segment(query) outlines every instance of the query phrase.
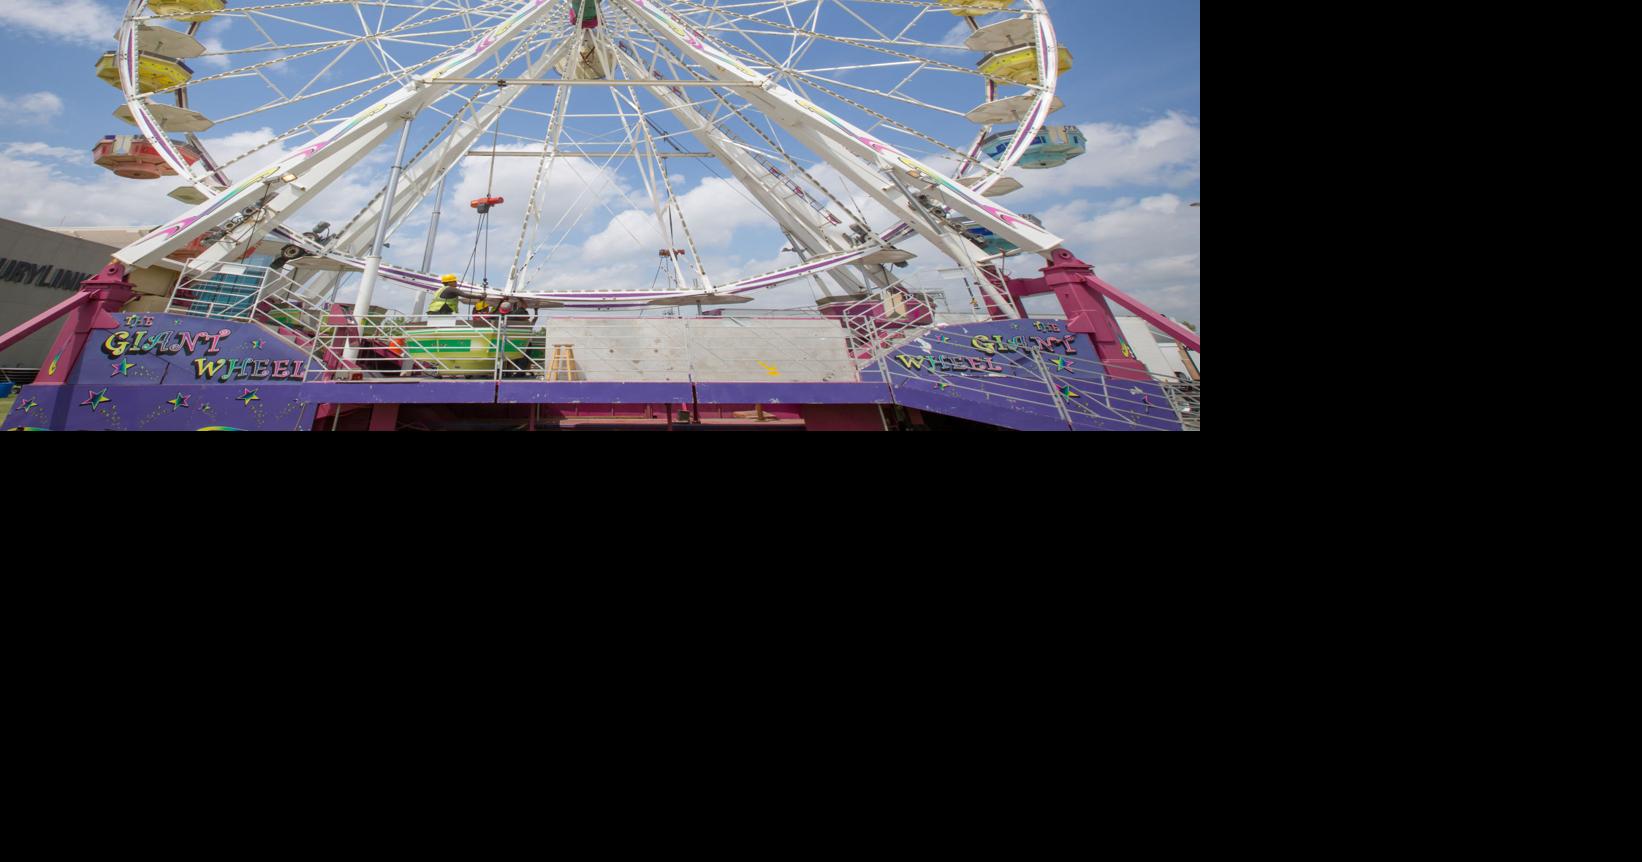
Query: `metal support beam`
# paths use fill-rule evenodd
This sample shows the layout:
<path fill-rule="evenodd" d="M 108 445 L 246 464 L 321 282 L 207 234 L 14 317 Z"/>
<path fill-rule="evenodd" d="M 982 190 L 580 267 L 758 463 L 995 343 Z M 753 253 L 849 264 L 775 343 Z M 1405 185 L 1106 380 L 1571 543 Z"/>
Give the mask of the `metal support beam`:
<path fill-rule="evenodd" d="M 443 85 L 474 85 L 504 87 L 515 86 L 621 87 L 633 86 L 634 81 L 605 79 L 520 79 L 498 78 L 440 78 L 436 83 Z M 736 88 L 758 88 L 757 84 L 745 83 L 693 80 L 654 80 L 643 82 L 645 86 Z"/>
<path fill-rule="evenodd" d="M 392 215 L 395 230 L 433 188 L 435 178 L 442 181 L 484 134 L 525 90 L 515 90 L 509 93 L 498 93 L 481 107 L 475 102 L 476 109 L 470 119 L 459 122 L 455 130 L 421 159 L 415 168 L 408 170 L 402 182 L 402 193 Z M 375 211 L 381 205 L 379 201 L 358 218 L 352 227 L 344 230 L 334 247 L 346 254 L 360 256 L 368 252 L 368 244 L 373 235 Z M 537 75 L 550 68 L 567 55 L 574 42 L 566 39 L 531 64 L 526 71 Z"/>
<path fill-rule="evenodd" d="M 389 215 L 392 211 L 400 179 L 403 173 L 413 117 L 405 117 L 403 122 L 396 156 L 384 194 L 384 204 L 378 219 L 377 229 L 371 253 L 366 260 L 366 268 L 363 274 L 355 304 L 355 318 L 369 314 L 370 304 L 381 265 L 391 220 Z"/>
<path fill-rule="evenodd" d="M 562 7 L 539 0 L 519 4 L 520 8 L 484 38 L 443 63 L 432 75 L 421 78 L 306 143 L 298 152 L 216 194 L 213 198 L 116 253 L 116 259 L 135 267 L 150 266 L 236 215 L 242 195 L 268 179 L 289 176 L 304 178 L 308 168 L 332 152 L 379 132 L 397 116 L 416 113 L 450 91 L 444 76 L 452 77 L 477 71 L 507 44 L 530 31 L 541 19 Z M 281 211 L 280 218 L 267 220 L 273 223 L 284 221 L 294 213 L 294 207 Z M 313 183 L 308 194 L 317 193 L 323 185 Z"/>
<path fill-rule="evenodd" d="M 634 151 L 588 152 L 567 152 L 561 151 L 546 154 L 558 158 L 633 158 L 637 157 L 650 158 L 690 158 L 694 159 L 717 158 L 713 153 L 681 153 L 677 152 L 652 154 Z M 496 157 L 509 158 L 517 157 L 542 158 L 544 154 L 540 151 L 508 151 L 504 150 L 490 151 L 473 150 L 465 154 L 469 157 L 482 158 Z"/>
<path fill-rule="evenodd" d="M 678 122 L 724 165 L 760 203 L 781 226 L 794 251 L 807 261 L 822 255 L 847 250 L 854 244 L 842 231 L 804 202 L 795 202 L 787 187 L 789 180 L 782 174 L 773 179 L 767 167 L 751 155 L 748 148 L 733 138 L 679 93 L 667 87 L 650 85 L 647 81 L 645 89 L 666 106 Z M 612 54 L 630 78 L 640 81 L 655 80 L 653 66 L 642 63 L 635 52 L 628 48 Z M 828 273 L 845 294 L 858 294 L 862 284 L 838 269 Z M 867 287 L 887 285 L 890 277 L 882 267 L 863 267 L 862 272 L 868 280 Z M 823 296 L 830 296 L 834 293 L 817 277 Z"/>
<path fill-rule="evenodd" d="M 14 329 L 0 336 L 0 353 L 6 350 L 54 322 L 83 304 L 93 301 L 97 298 L 93 292 L 79 291 Z"/>
<path fill-rule="evenodd" d="M 1063 240 L 1006 209 L 996 205 L 880 139 L 827 112 L 714 46 L 711 39 L 691 30 L 665 8 L 646 5 L 641 0 L 611 0 L 636 20 L 648 21 L 650 34 L 665 39 L 719 81 L 756 85 L 744 94 L 761 112 L 896 215 L 971 272 L 981 290 L 997 294 L 1004 315 L 1018 319 L 1019 313 L 983 275 L 974 260 L 979 255 L 952 231 L 933 227 L 913 199 L 884 191 L 879 174 L 891 175 L 897 184 L 959 212 L 1025 250 L 1045 252 L 1060 245 Z"/>
<path fill-rule="evenodd" d="M 425 273 L 432 272 L 432 264 L 446 186 L 446 177 L 442 176 L 436 194 L 421 269 Z M 417 300 L 412 317 L 421 317 L 427 307 L 429 294 L 425 291 L 417 291 Z"/>

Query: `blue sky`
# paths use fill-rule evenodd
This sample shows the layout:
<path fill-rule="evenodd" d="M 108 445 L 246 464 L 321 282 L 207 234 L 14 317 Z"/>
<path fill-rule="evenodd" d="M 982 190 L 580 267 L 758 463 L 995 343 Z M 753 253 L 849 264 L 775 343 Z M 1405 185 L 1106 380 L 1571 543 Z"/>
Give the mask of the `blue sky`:
<path fill-rule="evenodd" d="M 1187 205 L 1200 199 L 1201 55 L 1200 0 L 1048 0 L 1057 29 L 1078 60 L 1059 90 L 1068 107 L 1051 121 L 1079 125 L 1091 139 L 1091 153 L 1054 171 L 1016 171 L 1027 188 L 1000 201 L 1018 211 L 1036 214 L 1106 278 L 1172 316 L 1201 323 L 1200 210 Z M 91 163 L 90 149 L 102 135 L 129 133 L 133 128 L 111 117 L 120 95 L 95 77 L 93 66 L 111 42 L 124 1 L 82 0 L 0 3 L 0 178 L 0 216 L 43 226 L 155 225 L 173 218 L 183 208 L 163 196 L 177 180 L 121 181 Z M 713 273 L 754 274 L 780 262 L 781 235 L 756 219 L 732 219 L 704 226 L 702 257 Z M 617 260 L 611 236 L 599 242 L 591 230 L 572 239 L 581 245 L 580 256 L 567 254 L 553 275 L 555 288 L 592 280 L 647 288 L 655 269 L 653 255 L 630 265 Z M 483 190 L 489 179 L 471 159 L 453 181 L 435 269 L 460 271 L 473 244 L 472 211 L 463 212 L 470 193 Z M 383 153 L 366 162 L 337 189 L 356 206 L 379 188 L 390 155 Z M 678 183 L 708 211 L 719 212 L 717 180 L 698 169 L 680 168 Z M 399 231 L 390 261 L 419 264 L 426 217 L 422 212 Z M 594 227 L 616 226 L 630 198 L 612 198 L 596 218 Z M 234 140 L 241 150 L 253 143 L 252 128 L 208 132 L 207 142 Z M 518 198 L 527 198 L 530 160 L 517 160 L 525 175 L 504 177 Z M 929 253 L 912 270 L 935 287 L 937 259 Z M 761 304 L 804 305 L 805 291 L 789 289 Z M 945 128 L 929 128 L 934 136 L 962 145 Z M 1015 259 L 1014 274 L 1027 274 L 1031 261 Z M 514 237 L 491 240 L 511 254 Z M 241 167 L 260 167 L 254 156 Z"/>

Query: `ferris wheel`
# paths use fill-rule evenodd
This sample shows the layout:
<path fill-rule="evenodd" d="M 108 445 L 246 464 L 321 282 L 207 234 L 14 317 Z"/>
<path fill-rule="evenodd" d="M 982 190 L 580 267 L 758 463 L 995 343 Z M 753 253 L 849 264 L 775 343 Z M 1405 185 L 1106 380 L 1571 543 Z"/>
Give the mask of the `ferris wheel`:
<path fill-rule="evenodd" d="M 260 249 L 320 287 L 357 272 L 362 306 L 384 281 L 471 301 L 504 297 L 530 307 L 624 308 L 685 302 L 732 303 L 770 287 L 806 279 L 827 296 L 854 296 L 890 286 L 915 253 L 901 246 L 917 236 L 964 273 L 1005 317 L 1017 312 L 1001 295 L 996 266 L 1007 255 L 1051 252 L 1062 241 L 1035 219 L 1009 210 L 1002 198 L 1021 187 L 1011 168 L 1053 168 L 1083 153 L 1083 137 L 1072 127 L 1049 125 L 1060 75 L 1072 66 L 1042 0 L 130 0 L 113 50 L 102 57 L 97 72 L 125 97 L 115 116 L 134 127 L 97 145 L 98 164 L 132 179 L 169 181 L 188 210 L 116 255 L 134 267 L 178 257 L 201 271 L 244 259 Z M 750 213 L 777 230 L 796 262 L 749 278 L 713 273 L 702 237 Z M 449 182 L 461 168 L 491 180 L 472 204 L 475 248 L 454 287 L 434 273 L 433 236 Z M 586 265 L 590 238 L 603 236 L 605 253 L 642 256 L 658 267 L 652 283 L 566 286 L 565 269 Z M 422 260 L 384 260 L 387 238 L 432 210 L 431 231 Z M 497 166 L 530 166 L 526 184 L 496 188 Z M 512 216 L 500 232 L 488 220 L 497 209 Z M 691 194 L 712 182 L 732 197 Z M 315 212 L 344 214 L 322 225 Z"/>

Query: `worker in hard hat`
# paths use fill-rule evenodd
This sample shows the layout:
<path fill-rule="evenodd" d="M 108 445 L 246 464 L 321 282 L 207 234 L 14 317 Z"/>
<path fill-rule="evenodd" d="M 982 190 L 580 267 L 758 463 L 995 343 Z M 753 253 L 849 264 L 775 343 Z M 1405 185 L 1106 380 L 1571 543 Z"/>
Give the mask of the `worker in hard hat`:
<path fill-rule="evenodd" d="M 458 280 L 457 275 L 446 275 L 441 278 L 441 282 L 444 286 L 436 295 L 428 310 L 429 315 L 455 315 L 459 313 L 458 293 L 456 287 Z"/>
<path fill-rule="evenodd" d="M 500 323 L 501 319 L 494 304 L 490 301 L 481 298 L 475 304 L 471 319 L 471 323 L 476 326 L 482 326 L 495 327 Z"/>

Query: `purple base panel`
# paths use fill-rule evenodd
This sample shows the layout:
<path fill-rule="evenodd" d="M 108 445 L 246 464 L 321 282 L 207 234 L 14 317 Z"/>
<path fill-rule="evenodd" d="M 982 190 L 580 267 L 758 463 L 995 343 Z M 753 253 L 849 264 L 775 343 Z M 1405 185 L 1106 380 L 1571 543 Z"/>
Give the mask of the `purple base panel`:
<path fill-rule="evenodd" d="M 1042 413 L 1023 410 L 1008 402 L 999 401 L 995 403 L 960 401 L 936 392 L 898 391 L 896 395 L 897 402 L 902 406 L 937 414 L 959 418 L 1018 431 L 1064 432 L 1070 430 L 1068 423 L 1053 409 Z"/>
<path fill-rule="evenodd" d="M 1022 431 L 1105 430 L 1182 431 L 1182 427 L 1161 387 L 1150 381 L 1130 381 L 1108 376 L 1088 335 L 1066 332 L 1060 321 L 1015 320 L 941 327 L 905 343 L 883 360 L 880 372 L 888 376 L 897 404 Z"/>
<path fill-rule="evenodd" d="M 492 380 L 479 381 L 415 381 L 403 383 L 362 383 L 317 382 L 304 384 L 301 388 L 302 396 L 316 403 L 358 405 L 373 404 L 489 404 L 497 402 L 497 386 Z"/>
<path fill-rule="evenodd" d="M 865 369 L 855 383 L 723 383 L 719 382 L 559 383 L 520 381 L 418 381 L 402 383 L 301 382 L 310 362 L 305 352 L 258 325 L 167 314 L 117 316 L 120 326 L 94 331 L 67 384 L 24 386 L 3 424 L 4 429 L 197 431 L 202 430 L 297 430 L 311 427 L 317 404 L 521 404 L 899 405 L 1022 431 L 1107 430 L 1182 430 L 1166 394 L 1156 383 L 1109 377 L 1087 335 L 1066 333 L 1062 322 L 1025 320 L 942 327 L 898 346 L 880 365 Z"/>
<path fill-rule="evenodd" d="M 277 384 L 299 384 L 309 369 L 307 353 L 255 324 L 168 314 L 117 314 L 121 327 L 93 330 L 84 351 L 70 377 L 70 384 L 100 387 L 150 384 L 171 386 L 188 385 L 255 386 Z"/>
<path fill-rule="evenodd" d="M 3 423 L 3 430 L 114 431 L 302 431 L 311 425 L 314 404 L 303 397 L 299 386 L 143 385 L 90 386 L 83 384 L 26 386 Z"/>
<path fill-rule="evenodd" d="M 497 401 L 501 404 L 676 404 L 689 403 L 693 396 L 692 384 L 685 382 L 606 383 L 594 382 L 571 383 L 525 382 L 503 382 L 498 385 Z"/>
<path fill-rule="evenodd" d="M 894 403 L 888 388 L 882 383 L 712 383 L 702 382 L 695 384 L 695 398 L 698 403 L 739 405 L 748 404 L 837 405 L 888 405 Z"/>

